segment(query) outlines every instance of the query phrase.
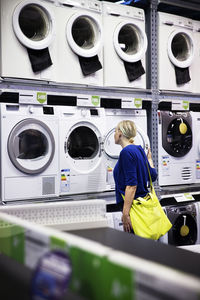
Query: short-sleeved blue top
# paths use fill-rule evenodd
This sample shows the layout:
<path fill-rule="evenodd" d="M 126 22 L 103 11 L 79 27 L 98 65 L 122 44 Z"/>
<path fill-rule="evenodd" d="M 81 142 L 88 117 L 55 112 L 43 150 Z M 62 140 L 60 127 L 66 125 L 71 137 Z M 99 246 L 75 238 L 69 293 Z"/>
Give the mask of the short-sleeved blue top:
<path fill-rule="evenodd" d="M 116 195 L 116 199 L 117 203 L 123 202 L 123 198 L 122 198 L 121 194 L 125 195 L 125 190 L 126 186 L 137 186 L 135 197 L 135 199 L 138 197 L 143 197 L 149 192 L 147 187 L 149 180 L 149 176 L 146 161 L 148 162 L 146 155 L 142 147 L 137 145 L 128 145 L 121 150 L 119 158 L 117 163 L 114 169 L 114 175 Z M 150 167 L 149 163 L 148 163 L 151 176 L 153 181 L 155 181 L 157 177 L 157 173 L 155 169 Z"/>

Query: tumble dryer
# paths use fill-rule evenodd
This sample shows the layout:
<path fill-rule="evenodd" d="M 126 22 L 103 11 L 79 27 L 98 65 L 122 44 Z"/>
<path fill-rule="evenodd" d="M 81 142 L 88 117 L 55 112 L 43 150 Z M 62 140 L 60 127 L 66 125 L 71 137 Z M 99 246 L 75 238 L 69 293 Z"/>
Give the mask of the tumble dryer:
<path fill-rule="evenodd" d="M 25 79 L 55 81 L 55 68 L 57 56 L 56 51 L 55 35 L 54 0 L 1 0 L 0 3 L 1 22 L 0 27 L 1 43 L 0 47 L 1 53 L 0 77 L 5 78 Z"/>
<path fill-rule="evenodd" d="M 196 63 L 194 60 L 194 46 L 193 21 L 190 19 L 175 15 L 165 13 L 161 12 L 158 12 L 158 21 L 159 19 L 158 28 L 158 88 L 161 90 L 182 91 L 193 92 L 193 86 L 192 88 L 194 77 L 192 71 L 192 66 Z"/>
<path fill-rule="evenodd" d="M 1 143 L 1 201 L 6 202 L 18 200 L 41 198 L 58 196 L 58 138 L 58 119 L 54 113 L 54 107 L 37 106 L 0 103 L 0 121 Z"/>
<path fill-rule="evenodd" d="M 195 165 L 194 159 L 195 155 L 193 143 L 194 136 L 193 132 L 191 112 L 158 111 L 158 177 L 160 186 L 172 185 L 189 184 L 194 183 Z"/>
<path fill-rule="evenodd" d="M 107 172 L 106 179 L 106 190 L 113 190 L 115 187 L 113 175 L 113 170 L 116 163 L 119 157 L 119 154 L 122 149 L 120 145 L 115 144 L 114 137 L 116 127 L 119 122 L 123 120 L 131 120 L 135 122 L 137 129 L 137 134 L 134 140 L 136 145 L 141 145 L 145 151 L 148 149 L 150 145 L 149 139 L 147 133 L 147 121 L 146 110 L 122 109 L 105 109 L 106 123 L 106 131 L 104 143 L 104 155 L 106 174 Z"/>
<path fill-rule="evenodd" d="M 103 8 L 104 43 L 104 86 L 138 88 L 146 89 L 146 61 L 147 39 L 145 31 L 145 17 L 144 12 L 142 9 L 125 5 L 120 5 L 116 3 L 102 2 Z"/>
<path fill-rule="evenodd" d="M 59 5 L 56 10 L 57 32 L 58 57 L 57 80 L 62 83 L 69 84 L 78 84 L 99 86 L 103 86 L 103 56 L 102 49 L 103 45 L 102 34 L 101 6 L 101 2 L 96 0 L 58 0 Z"/>
<path fill-rule="evenodd" d="M 195 183 L 200 183 L 200 112 L 191 112 L 192 120 L 192 129 L 194 138 L 193 138 L 194 156 L 195 174 L 194 184 Z"/>
<path fill-rule="evenodd" d="M 167 206 L 166 205 L 165 210 L 167 215 L 172 224 L 172 228 L 170 230 L 167 235 L 168 244 L 173 244 L 171 245 L 179 246 L 199 244 L 200 242 L 200 225 L 199 210 L 198 203 L 185 204 L 181 203 L 183 204 Z"/>
<path fill-rule="evenodd" d="M 193 21 L 194 23 L 194 34 L 195 50 L 195 54 L 194 59 L 195 63 L 194 63 L 192 68 L 194 80 L 193 81 L 193 93 L 197 93 L 200 94 L 200 88 L 199 75 L 200 57 L 200 21 Z"/>
<path fill-rule="evenodd" d="M 105 133 L 105 113 L 104 108 L 98 108 L 63 106 L 58 107 L 60 114 L 60 124 L 59 128 L 60 132 L 60 158 L 60 195 L 75 194 L 95 192 L 104 191 L 106 186 L 106 171 L 103 164 L 102 145 Z"/>

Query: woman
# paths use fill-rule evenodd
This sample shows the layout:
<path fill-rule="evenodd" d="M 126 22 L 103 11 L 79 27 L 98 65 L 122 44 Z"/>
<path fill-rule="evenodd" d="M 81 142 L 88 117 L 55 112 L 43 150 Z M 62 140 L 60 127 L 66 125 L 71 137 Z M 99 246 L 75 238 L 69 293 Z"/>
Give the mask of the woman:
<path fill-rule="evenodd" d="M 144 197 L 148 192 L 147 184 L 149 180 L 149 176 L 146 162 L 148 161 L 149 168 L 152 179 L 152 181 L 155 181 L 157 177 L 157 173 L 154 167 L 151 155 L 150 149 L 148 149 L 147 157 L 142 147 L 134 144 L 134 138 L 137 132 L 135 123 L 129 120 L 124 120 L 119 123 L 116 128 L 114 137 L 115 143 L 121 145 L 122 149 L 117 163 L 114 169 L 114 176 L 116 191 L 116 199 L 117 203 L 123 204 L 123 212 L 122 219 L 124 231 L 128 232 L 132 232 L 132 227 L 130 218 L 129 213 L 132 205 L 133 199 L 136 199 L 138 197 Z M 125 195 L 124 201 L 122 195 Z"/>

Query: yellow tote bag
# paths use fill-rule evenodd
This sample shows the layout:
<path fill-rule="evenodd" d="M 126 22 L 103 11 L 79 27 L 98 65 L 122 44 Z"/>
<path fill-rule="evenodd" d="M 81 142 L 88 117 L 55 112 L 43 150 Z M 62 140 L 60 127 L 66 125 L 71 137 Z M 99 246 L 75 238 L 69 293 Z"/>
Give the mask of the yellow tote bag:
<path fill-rule="evenodd" d="M 153 186 L 149 168 L 147 163 L 150 181 L 150 192 L 144 197 L 139 197 L 133 200 L 133 203 L 130 212 L 130 217 L 133 230 L 135 234 L 141 237 L 157 240 L 162 236 L 168 232 L 172 226 L 172 225 L 168 218 L 164 212 L 157 197 Z M 124 195 L 122 195 L 122 196 L 124 200 Z"/>

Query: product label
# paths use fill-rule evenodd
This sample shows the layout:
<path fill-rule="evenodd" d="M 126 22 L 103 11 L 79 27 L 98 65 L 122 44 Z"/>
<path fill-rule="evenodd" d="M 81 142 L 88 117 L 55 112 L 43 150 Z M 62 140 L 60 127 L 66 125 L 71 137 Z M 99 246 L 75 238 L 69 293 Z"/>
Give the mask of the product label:
<path fill-rule="evenodd" d="M 131 98 L 125 97 L 127 98 L 122 98 L 122 108 L 127 109 L 142 109 L 142 99 L 140 98 Z"/>
<path fill-rule="evenodd" d="M 31 285 L 31 300 L 57 300 L 61 299 L 69 284 L 71 278 L 72 268 L 71 262 L 69 256 L 65 253 L 59 250 L 55 250 L 47 253 L 41 257 L 37 265 L 32 278 Z"/>
<path fill-rule="evenodd" d="M 37 92 L 37 101 L 41 104 L 45 104 L 43 103 L 47 102 L 47 94 L 43 92 Z"/>
<path fill-rule="evenodd" d="M 161 160 L 162 166 L 162 175 L 165 176 L 169 176 L 170 174 L 170 159 L 168 155 L 164 155 L 166 156 L 162 156 L 162 162 Z"/>
<path fill-rule="evenodd" d="M 180 111 L 183 110 L 189 110 L 189 101 L 183 100 L 185 101 L 181 100 L 176 100 L 172 101 L 172 110 Z"/>
<path fill-rule="evenodd" d="M 61 192 L 69 192 L 70 190 L 70 169 L 62 169 L 61 172 L 61 184 L 60 186 Z"/>
<path fill-rule="evenodd" d="M 196 160 L 196 179 L 200 179 L 200 160 Z"/>
<path fill-rule="evenodd" d="M 195 200 L 193 196 L 189 193 L 185 193 L 183 194 L 179 194 L 174 196 L 175 200 L 178 202 L 195 201 L 193 200 Z"/>
<path fill-rule="evenodd" d="M 100 97 L 98 96 L 91 96 L 91 103 L 95 106 L 100 106 Z"/>
<path fill-rule="evenodd" d="M 88 107 L 100 107 L 100 96 L 93 95 L 91 96 L 84 95 L 80 95 L 78 96 L 77 97 L 77 106 Z"/>
<path fill-rule="evenodd" d="M 108 166 L 107 169 L 107 184 L 111 185 L 112 187 L 114 183 L 113 172 L 113 168 Z"/>

